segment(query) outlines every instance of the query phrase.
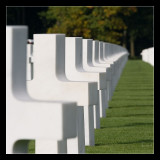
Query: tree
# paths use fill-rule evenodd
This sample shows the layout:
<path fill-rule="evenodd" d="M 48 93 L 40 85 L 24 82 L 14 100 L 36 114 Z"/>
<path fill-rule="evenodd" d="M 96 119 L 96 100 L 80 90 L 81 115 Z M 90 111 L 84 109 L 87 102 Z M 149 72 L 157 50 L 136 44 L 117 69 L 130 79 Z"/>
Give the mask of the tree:
<path fill-rule="evenodd" d="M 127 26 L 127 31 L 128 37 L 130 44 L 130 51 L 132 59 L 134 56 L 135 58 L 135 52 L 136 52 L 140 53 L 142 49 L 149 47 L 151 47 L 153 44 L 153 7 L 136 7 L 136 9 L 137 11 L 132 13 L 129 17 L 126 16 L 122 18 Z M 141 38 L 141 44 L 137 43 Z M 136 48 L 135 46 L 136 44 Z"/>
<path fill-rule="evenodd" d="M 122 45 L 127 48 L 130 52 L 132 57 L 137 56 L 144 48 L 148 48 L 153 46 L 153 7 L 107 7 L 99 6 L 101 7 L 89 6 L 84 7 L 7 7 L 7 25 L 28 25 L 29 29 L 29 38 L 32 38 L 34 33 L 64 33 L 68 36 L 79 36 L 85 38 L 90 38 Z"/>
<path fill-rule="evenodd" d="M 129 8 L 124 11 L 121 7 L 98 7 L 89 6 L 85 7 L 49 7 L 47 11 L 45 12 L 40 13 L 40 15 L 41 19 L 47 21 L 50 25 L 50 26 L 47 30 L 48 33 L 65 33 L 67 37 L 68 36 L 80 36 L 84 38 L 88 38 L 97 39 L 103 41 L 111 42 L 112 43 L 121 44 L 121 40 L 123 36 L 123 31 L 127 29 L 127 27 L 123 20 L 119 15 L 122 14 L 131 14 L 129 13 L 134 11 Z"/>

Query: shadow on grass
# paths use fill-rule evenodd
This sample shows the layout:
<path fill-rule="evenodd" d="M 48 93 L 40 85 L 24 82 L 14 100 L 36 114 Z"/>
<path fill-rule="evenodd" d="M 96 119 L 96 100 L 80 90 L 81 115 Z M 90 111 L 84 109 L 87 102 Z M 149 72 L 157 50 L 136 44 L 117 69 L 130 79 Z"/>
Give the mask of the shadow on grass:
<path fill-rule="evenodd" d="M 114 128 L 118 128 L 131 127 L 144 126 L 153 125 L 153 123 L 129 123 L 129 124 L 118 126 L 120 125 L 116 126 L 109 126 L 101 127 L 100 129 Z"/>
<path fill-rule="evenodd" d="M 140 94 L 140 91 L 138 95 L 136 92 L 130 92 L 130 93 L 123 91 L 124 92 L 120 92 L 114 93 L 114 96 L 118 96 L 118 94 L 122 96 L 135 96 L 139 97 L 144 96 L 154 96 L 154 92 L 148 91 L 150 92 L 141 91 L 144 92 Z M 114 98 L 115 97 L 111 98 L 114 99 Z"/>
<path fill-rule="evenodd" d="M 129 88 L 118 89 L 113 92 L 115 92 L 128 91 L 132 91 L 130 90 L 134 91 L 138 91 L 143 90 L 141 91 L 148 90 L 152 90 L 153 92 L 153 88 L 133 88 L 135 89 L 131 88 L 127 87 Z"/>
<path fill-rule="evenodd" d="M 124 117 L 132 117 L 145 116 L 153 116 L 153 114 L 127 114 L 129 115 L 125 115 L 113 116 L 108 116 L 108 118 L 112 118 L 119 117 L 123 118 Z"/>
<path fill-rule="evenodd" d="M 118 144 L 132 144 L 143 143 L 141 144 L 146 143 L 153 143 L 153 140 L 149 139 L 143 139 L 138 141 L 124 142 L 116 142 L 117 145 Z M 105 144 L 95 144 L 95 146 L 100 146 L 111 145 L 116 144 L 114 143 L 107 143 Z"/>
<path fill-rule="evenodd" d="M 110 105 L 108 109 L 115 109 L 119 108 L 120 109 L 133 108 L 147 107 L 153 107 L 153 104 L 149 104 L 145 105 L 146 104 L 142 105 L 144 104 L 140 105 L 134 104 L 136 105 L 129 105 L 117 106 L 119 107 L 115 106 L 113 107 L 111 106 Z"/>
<path fill-rule="evenodd" d="M 154 97 L 150 98 L 146 98 L 142 99 L 143 98 L 136 98 L 138 99 L 134 98 L 115 98 L 111 101 L 123 100 L 127 100 L 132 101 L 130 100 L 135 101 L 139 101 L 143 100 L 141 101 L 146 100 L 151 100 L 152 102 L 153 98 Z"/>
<path fill-rule="evenodd" d="M 142 98 L 147 98 L 155 96 L 153 94 L 149 94 L 147 95 L 114 95 L 114 98 L 113 96 L 112 101 L 118 98 L 120 99 L 124 98 L 123 99 L 126 97 L 128 97 L 131 98 L 129 97 L 134 98 L 139 98 L 139 97 Z M 140 100 L 142 99 L 138 99 Z M 111 101 L 111 100 L 110 99 L 110 101 Z"/>

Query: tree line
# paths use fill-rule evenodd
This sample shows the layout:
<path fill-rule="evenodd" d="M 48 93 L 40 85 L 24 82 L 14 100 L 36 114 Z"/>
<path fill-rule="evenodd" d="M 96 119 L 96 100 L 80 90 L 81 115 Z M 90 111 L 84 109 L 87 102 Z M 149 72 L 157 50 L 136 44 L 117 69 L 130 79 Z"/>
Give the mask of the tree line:
<path fill-rule="evenodd" d="M 128 49 L 130 53 L 130 57 L 134 58 L 139 55 L 142 49 L 153 46 L 153 31 L 154 7 L 138 7 L 134 6 L 128 7 L 116 6 L 112 7 L 102 6 L 84 6 L 68 7 L 62 7 L 9 7 L 7 13 L 7 24 L 12 24 L 21 23 L 29 25 L 30 33 L 32 34 L 40 32 L 53 33 L 64 33 L 68 36 L 73 36 L 93 39 L 122 45 Z M 16 22 L 18 15 L 21 16 L 20 20 Z"/>

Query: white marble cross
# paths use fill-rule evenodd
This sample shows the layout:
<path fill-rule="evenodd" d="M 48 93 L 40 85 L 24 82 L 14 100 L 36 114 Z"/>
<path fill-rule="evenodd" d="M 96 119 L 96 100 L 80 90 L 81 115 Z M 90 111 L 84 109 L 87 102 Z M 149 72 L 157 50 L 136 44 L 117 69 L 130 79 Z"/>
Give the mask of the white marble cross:
<path fill-rule="evenodd" d="M 85 136 L 85 145 L 95 145 L 94 138 L 94 130 L 93 109 L 93 105 L 98 105 L 98 99 L 97 82 L 82 82 L 72 81 L 68 80 L 65 74 L 65 34 L 34 34 L 34 50 L 33 54 L 34 60 L 34 75 L 32 81 L 27 81 L 28 91 L 31 97 L 36 99 L 40 99 L 52 101 L 55 100 L 76 101 L 78 106 L 84 106 L 84 114 Z M 84 149 L 83 141 L 75 141 L 81 143 L 74 147 L 81 147 L 83 151 Z M 80 127 L 84 125 L 78 126 Z"/>
<path fill-rule="evenodd" d="M 152 65 L 153 67 L 154 65 L 154 47 L 150 47 L 150 48 L 142 50 L 141 54 L 142 58 L 142 61 L 146 62 Z"/>
<path fill-rule="evenodd" d="M 99 101 L 99 109 L 98 106 L 94 106 L 95 122 L 95 128 L 100 128 L 100 124 L 99 115 L 100 112 L 100 117 L 105 117 L 106 115 L 106 108 L 107 104 L 105 100 L 106 99 L 105 95 L 106 83 L 106 74 L 105 72 L 103 73 L 89 72 L 84 70 L 82 65 L 83 59 L 82 54 L 83 48 L 84 46 L 82 45 L 83 41 L 82 37 L 66 37 L 66 45 L 65 52 L 66 50 L 65 63 L 65 71 L 67 79 L 71 80 L 80 81 L 96 82 L 98 83 Z"/>
<path fill-rule="evenodd" d="M 76 125 L 77 114 L 76 107 L 77 107 L 76 102 L 55 101 L 51 101 L 35 100 L 30 97 L 27 92 L 26 85 L 26 47 L 28 30 L 27 26 L 7 26 L 6 29 L 6 154 L 19 153 L 27 153 L 28 146 L 27 145 L 29 140 L 33 140 L 38 139 L 38 140 L 49 139 L 55 145 L 52 149 L 52 153 L 66 153 L 67 147 L 66 143 L 65 143 L 68 138 L 73 138 L 77 136 Z M 64 145 L 58 145 L 62 142 L 64 142 Z M 50 153 L 50 150 L 47 150 L 47 153 Z M 43 146 L 44 148 L 47 146 Z"/>
<path fill-rule="evenodd" d="M 113 91 L 114 93 L 115 88 L 120 76 L 124 66 L 128 59 L 128 51 L 124 48 L 122 46 L 110 43 L 100 41 L 99 43 L 99 55 L 97 55 L 98 52 L 95 52 L 94 58 L 95 58 L 96 63 L 103 65 L 109 64 L 111 65 L 110 72 L 111 70 L 111 75 L 110 86 L 110 99 L 113 95 Z"/>

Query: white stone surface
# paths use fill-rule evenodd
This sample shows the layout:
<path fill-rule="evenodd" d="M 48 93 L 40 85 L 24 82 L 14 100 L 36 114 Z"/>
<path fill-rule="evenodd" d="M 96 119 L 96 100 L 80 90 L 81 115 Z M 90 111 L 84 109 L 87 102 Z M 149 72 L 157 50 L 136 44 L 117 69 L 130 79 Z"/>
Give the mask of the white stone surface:
<path fill-rule="evenodd" d="M 113 68 L 113 64 L 109 63 L 107 64 L 104 60 L 102 64 L 100 61 L 100 52 L 104 53 L 103 52 L 103 43 L 97 40 L 93 40 L 93 50 L 91 55 L 90 53 L 90 57 L 88 61 L 90 61 L 90 64 L 95 67 L 101 67 L 106 69 L 107 76 L 106 74 L 107 80 L 107 88 L 108 102 L 111 98 L 111 87 L 112 79 L 111 75 Z M 103 55 L 102 53 L 101 55 Z"/>
<path fill-rule="evenodd" d="M 82 47 L 83 49 L 82 41 L 82 37 L 66 37 L 66 45 L 65 52 L 66 50 L 65 63 L 65 71 L 67 79 L 71 80 L 71 81 L 75 80 L 76 81 L 85 81 L 94 82 L 98 82 L 98 90 L 105 90 L 107 86 L 106 85 L 106 73 L 89 72 L 84 70 L 82 64 Z M 97 111 L 100 110 L 100 118 L 101 117 L 105 117 L 106 115 L 103 109 L 101 108 L 105 108 L 107 104 L 106 105 L 105 99 L 99 98 L 99 108 L 100 108 L 99 110 L 97 105 Z M 95 122 L 96 122 L 94 126 L 96 127 L 94 128 L 100 128 L 100 121 L 98 116 L 99 112 L 95 112 L 97 113 L 95 118 L 94 117 Z M 99 94 L 102 94 L 102 92 L 99 92 Z M 98 119 L 96 120 L 95 120 L 96 117 Z M 102 97 L 105 97 L 103 96 L 99 95 Z M 103 93 L 104 95 L 104 92 Z"/>
<path fill-rule="evenodd" d="M 154 47 L 150 47 L 150 48 L 142 50 L 141 54 L 142 58 L 142 62 L 143 61 L 152 65 L 153 67 L 154 65 Z"/>
<path fill-rule="evenodd" d="M 111 68 L 110 64 L 106 64 L 106 66 L 107 68 L 96 66 L 94 66 L 92 62 L 93 46 L 93 42 L 92 44 L 93 40 L 91 39 L 83 39 L 83 44 L 82 59 L 82 64 L 83 70 L 89 72 L 104 73 L 106 74 L 106 87 L 105 92 L 101 92 L 104 93 L 105 93 L 105 100 L 106 108 L 108 108 L 108 103 L 110 95 L 109 90 L 109 86 L 107 89 L 108 84 L 110 84 L 111 77 L 110 76 L 110 66 Z"/>
<path fill-rule="evenodd" d="M 62 154 L 67 153 L 67 140 L 64 140 L 55 142 L 54 140 L 50 139 L 36 139 L 35 144 L 36 148 L 35 146 L 35 153 L 38 154 L 55 154 L 57 153 Z"/>
<path fill-rule="evenodd" d="M 67 140 L 67 153 L 70 154 L 74 154 L 83 153 L 84 155 L 85 151 L 85 141 L 84 137 L 85 133 L 84 128 L 84 107 L 82 106 L 78 106 L 77 109 L 77 124 L 78 122 L 77 129 L 77 137 L 70 139 Z M 77 145 L 78 143 L 78 147 L 76 147 Z"/>
<path fill-rule="evenodd" d="M 34 49 L 33 53 L 34 59 L 34 75 L 33 80 L 27 81 L 28 87 L 28 91 L 30 96 L 38 100 L 46 100 L 50 101 L 57 100 L 76 101 L 78 106 L 84 106 L 84 113 L 85 111 L 85 107 L 91 107 L 98 104 L 98 99 L 97 82 L 77 82 L 68 80 L 65 74 L 65 34 L 34 34 Z M 94 127 L 90 132 L 91 128 L 85 128 L 85 145 L 94 145 L 94 138 Z M 94 121 L 89 118 L 92 113 L 88 112 L 84 117 L 85 126 L 89 125 L 94 124 Z M 86 136 L 92 131 L 92 136 Z"/>
<path fill-rule="evenodd" d="M 103 52 L 103 56 L 102 56 L 104 60 L 104 61 L 109 62 L 113 64 L 114 64 L 112 75 L 112 95 L 114 91 L 121 74 L 122 71 L 125 64 L 128 59 L 128 56 L 129 54 L 127 50 L 121 46 L 116 44 L 108 43 L 104 42 L 103 45 L 104 49 Z"/>
<path fill-rule="evenodd" d="M 6 154 L 19 153 L 27 153 L 27 148 L 28 140 L 35 139 L 48 139 L 52 140 L 56 145 L 58 141 L 64 141 L 68 138 L 72 138 L 76 136 L 76 102 L 49 101 L 40 101 L 34 100 L 28 96 L 26 88 L 26 50 L 27 34 L 28 28 L 25 26 L 7 26 L 6 29 Z M 59 153 L 59 151 L 56 147 L 56 153 Z"/>

